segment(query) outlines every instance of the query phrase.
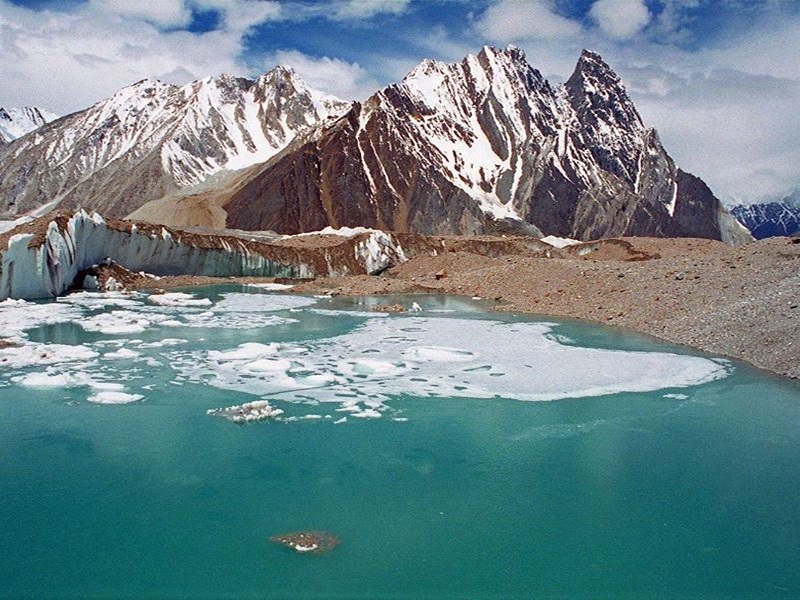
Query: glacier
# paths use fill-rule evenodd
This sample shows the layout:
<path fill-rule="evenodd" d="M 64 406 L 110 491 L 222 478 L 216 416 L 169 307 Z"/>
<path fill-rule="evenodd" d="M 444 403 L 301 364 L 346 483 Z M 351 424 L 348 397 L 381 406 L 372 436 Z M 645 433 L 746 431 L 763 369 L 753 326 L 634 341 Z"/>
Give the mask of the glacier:
<path fill-rule="evenodd" d="M 46 217 L 7 233 L 7 247 L 0 246 L 0 301 L 8 299 L 34 299 L 60 296 L 69 289 L 80 272 L 109 259 L 132 271 L 168 275 L 186 274 L 217 277 L 252 276 L 298 278 L 374 273 L 407 259 L 395 236 L 378 231 L 363 232 L 348 238 L 336 238 L 334 245 L 317 248 L 300 248 L 270 244 L 221 235 L 196 235 L 166 228 L 119 221 L 112 226 L 99 214 L 79 210 L 70 216 Z"/>

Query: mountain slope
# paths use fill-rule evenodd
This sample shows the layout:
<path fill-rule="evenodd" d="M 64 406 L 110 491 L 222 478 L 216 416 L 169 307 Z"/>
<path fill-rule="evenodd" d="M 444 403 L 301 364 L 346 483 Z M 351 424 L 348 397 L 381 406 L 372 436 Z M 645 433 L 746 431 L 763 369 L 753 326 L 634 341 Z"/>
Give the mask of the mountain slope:
<path fill-rule="evenodd" d="M 692 236 L 743 242 L 750 236 L 733 222 L 704 183 L 677 168 L 662 146 L 655 131 L 645 127 L 616 74 L 596 54 L 584 51 L 571 78 L 561 88 L 553 89 L 513 46 L 503 50 L 488 47 L 456 64 L 425 61 L 398 85 L 388 86 L 306 141 L 270 160 L 250 181 L 232 192 L 225 205 L 228 226 L 246 229 L 272 229 L 284 233 L 356 225 L 433 234 L 529 231 L 585 239 L 623 235 Z"/>
<path fill-rule="evenodd" d="M 0 144 L 8 143 L 28 133 L 37 129 L 43 125 L 58 118 L 58 116 L 43 109 L 36 107 L 13 108 L 7 109 L 0 106 Z"/>
<path fill-rule="evenodd" d="M 795 197 L 790 196 L 780 201 L 760 203 L 749 205 L 739 205 L 732 208 L 731 212 L 734 217 L 751 231 L 756 239 L 779 236 L 792 236 L 800 234 L 800 200 L 795 193 Z"/>
<path fill-rule="evenodd" d="M 225 75 L 201 80 L 181 87 L 145 80 L 121 90 L 110 99 L 48 125 L 0 150 L 0 214 L 14 216 L 51 203 L 65 209 L 86 206 L 112 216 L 123 216 L 148 201 L 180 188 L 201 182 L 209 175 L 225 169 L 238 169 L 266 160 L 286 146 L 296 135 L 330 116 L 343 112 L 349 105 L 337 99 L 309 89 L 293 71 L 278 66 L 254 81 Z"/>
<path fill-rule="evenodd" d="M 105 102 L 54 123 L 0 150 L 0 218 L 17 215 L 56 201 L 61 208 L 83 206 L 113 216 L 133 216 L 182 226 L 197 225 L 295 233 L 345 225 L 434 234 L 528 233 L 587 239 L 626 235 L 707 237 L 735 243 L 752 239 L 726 212 L 703 181 L 679 169 L 660 143 L 657 133 L 644 125 L 619 78 L 598 55 L 584 50 L 569 81 L 555 89 L 527 62 L 521 49 L 487 47 L 453 65 L 426 59 L 399 83 L 379 91 L 363 103 L 345 104 L 310 91 L 291 71 L 278 67 L 255 82 L 224 76 L 179 87 L 148 81 L 126 88 Z"/>

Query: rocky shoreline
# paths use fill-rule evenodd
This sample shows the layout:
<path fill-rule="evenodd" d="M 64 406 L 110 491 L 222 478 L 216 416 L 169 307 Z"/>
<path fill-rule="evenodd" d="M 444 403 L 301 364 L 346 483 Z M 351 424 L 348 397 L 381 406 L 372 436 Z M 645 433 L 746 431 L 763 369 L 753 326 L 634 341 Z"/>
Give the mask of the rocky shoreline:
<path fill-rule="evenodd" d="M 396 254 L 377 275 L 337 275 L 287 281 L 296 293 L 352 296 L 373 295 L 444 294 L 495 299 L 495 310 L 580 319 L 625 328 L 704 351 L 745 361 L 755 366 L 786 377 L 800 378 L 800 325 L 800 238 L 772 238 L 734 247 L 713 240 L 689 238 L 622 238 L 575 244 L 559 248 L 533 238 L 478 236 L 426 236 L 399 234 Z M 121 268 L 97 266 L 90 273 L 101 289 L 110 280 L 124 289 L 159 289 L 228 283 L 275 282 L 275 277 L 220 277 L 179 274 L 157 278 Z M 279 249 L 301 254 L 308 263 L 324 259 L 328 273 L 335 247 L 346 272 L 356 273 L 353 245 L 336 236 L 298 236 L 281 240 Z M 393 302 L 382 309 L 393 313 L 400 310 Z M 204 244 L 218 243 L 201 238 Z M 111 227 L 122 228 L 116 221 Z"/>
<path fill-rule="evenodd" d="M 580 257 L 577 251 L 562 259 L 519 255 L 485 256 L 462 250 L 431 256 L 419 255 L 377 277 L 322 278 L 296 286 L 293 292 L 340 295 L 451 294 L 498 300 L 496 310 L 581 319 L 626 328 L 672 342 L 748 362 L 757 367 L 789 378 L 800 378 L 800 334 L 800 244 L 797 239 L 774 238 L 734 248 L 715 241 L 696 239 L 625 238 L 619 242 L 602 242 Z"/>

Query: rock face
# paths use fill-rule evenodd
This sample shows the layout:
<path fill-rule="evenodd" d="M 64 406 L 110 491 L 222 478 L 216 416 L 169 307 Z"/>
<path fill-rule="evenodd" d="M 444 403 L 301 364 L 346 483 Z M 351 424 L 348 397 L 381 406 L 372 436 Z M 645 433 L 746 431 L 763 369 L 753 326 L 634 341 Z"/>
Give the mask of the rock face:
<path fill-rule="evenodd" d="M 58 116 L 38 107 L 6 108 L 0 107 L 0 147 L 28 133 L 37 129 L 45 124 L 58 118 Z"/>
<path fill-rule="evenodd" d="M 752 232 L 753 236 L 757 239 L 780 236 L 794 236 L 800 234 L 800 206 L 796 199 L 794 203 L 790 197 L 783 201 L 735 206 L 731 211 L 733 216 Z"/>
<path fill-rule="evenodd" d="M 277 67 L 254 81 L 225 75 L 201 80 L 182 87 L 146 80 L 123 89 L 106 101 L 42 127 L 34 133 L 0 149 L 0 215 L 11 218 L 45 206 L 71 210 L 80 206 L 111 216 L 125 216 L 146 202 L 179 188 L 199 183 L 211 174 L 226 169 L 239 169 L 266 160 L 282 149 L 297 135 L 331 116 L 345 111 L 350 104 L 312 90 L 290 69 Z"/>
<path fill-rule="evenodd" d="M 333 226 L 365 225 L 389 230 L 439 234 L 530 232 L 582 239 L 624 235 L 693 236 L 739 242 L 750 239 L 748 233 L 733 222 L 703 181 L 678 169 L 661 144 L 655 130 L 646 128 L 616 74 L 595 54 L 585 50 L 568 82 L 555 90 L 527 61 L 519 48 L 487 48 L 455 65 L 426 60 L 398 84 L 382 90 L 309 139 L 273 159 L 245 185 L 234 191 L 226 206 L 228 226 L 293 233 Z"/>
<path fill-rule="evenodd" d="M 46 127 L 0 151 L 0 218 L 14 216 L 57 200 L 61 209 L 82 206 L 108 214 L 185 226 L 199 225 L 295 234 L 331 227 L 359 227 L 427 234 L 543 234 L 587 240 L 621 235 L 706 237 L 736 243 L 751 240 L 749 233 L 735 222 L 701 180 L 680 170 L 664 149 L 654 129 L 646 128 L 618 77 L 598 55 L 584 50 L 569 81 L 555 89 L 527 62 L 521 49 L 489 47 L 452 65 L 426 59 L 397 85 L 390 85 L 363 102 L 346 105 L 311 92 L 292 73 L 279 67 L 255 82 L 224 76 L 180 88 L 146 80 L 123 90 L 108 101 Z M 207 177 L 237 167 L 240 171 Z"/>

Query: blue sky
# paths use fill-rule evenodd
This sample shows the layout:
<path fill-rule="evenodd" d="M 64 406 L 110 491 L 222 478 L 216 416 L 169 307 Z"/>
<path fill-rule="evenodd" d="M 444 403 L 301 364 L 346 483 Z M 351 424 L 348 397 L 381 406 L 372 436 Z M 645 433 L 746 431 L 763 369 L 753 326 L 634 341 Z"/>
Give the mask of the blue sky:
<path fill-rule="evenodd" d="M 800 110 L 800 0 L 403 0 L 327 0 L 315 2 L 257 0 L 0 0 L 0 106 L 38 105 L 61 114 L 79 110 L 146 76 L 180 84 L 223 72 L 254 77 L 279 63 L 294 67 L 310 85 L 347 99 L 363 99 L 382 86 L 397 81 L 425 57 L 454 62 L 485 44 L 515 44 L 526 50 L 528 61 L 555 84 L 568 77 L 583 47 L 598 51 L 621 76 L 647 124 L 657 127 L 666 147 L 682 167 L 703 177 L 722 198 L 750 200 L 787 193 L 800 186 Z"/>

